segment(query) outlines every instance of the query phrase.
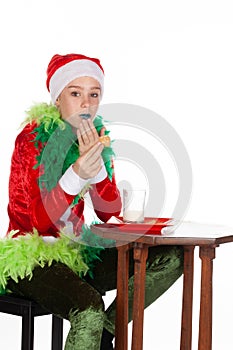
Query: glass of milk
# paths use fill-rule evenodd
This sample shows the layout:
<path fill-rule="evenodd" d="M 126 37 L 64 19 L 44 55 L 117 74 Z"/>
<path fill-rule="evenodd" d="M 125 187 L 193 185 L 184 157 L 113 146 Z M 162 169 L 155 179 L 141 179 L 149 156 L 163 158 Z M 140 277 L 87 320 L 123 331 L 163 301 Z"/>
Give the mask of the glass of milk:
<path fill-rule="evenodd" d="M 144 222 L 144 208 L 145 204 L 146 190 L 142 189 L 134 189 L 130 190 L 126 189 L 123 189 L 123 220 L 124 222 L 133 223 L 140 223 Z"/>

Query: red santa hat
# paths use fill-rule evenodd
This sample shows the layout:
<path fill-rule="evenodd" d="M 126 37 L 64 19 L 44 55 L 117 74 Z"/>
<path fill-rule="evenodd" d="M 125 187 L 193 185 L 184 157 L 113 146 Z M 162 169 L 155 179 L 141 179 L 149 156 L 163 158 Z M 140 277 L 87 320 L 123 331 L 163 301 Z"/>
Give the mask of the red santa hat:
<path fill-rule="evenodd" d="M 101 87 L 101 95 L 103 94 L 104 82 L 104 72 L 103 68 L 100 63 L 99 59 L 95 58 L 88 57 L 80 54 L 71 54 L 63 55 L 55 54 L 52 58 L 48 66 L 47 71 L 47 78 L 46 85 L 51 95 L 52 102 L 54 103 L 64 88 L 73 80 L 79 77 L 86 76 L 92 77 L 98 81 Z"/>

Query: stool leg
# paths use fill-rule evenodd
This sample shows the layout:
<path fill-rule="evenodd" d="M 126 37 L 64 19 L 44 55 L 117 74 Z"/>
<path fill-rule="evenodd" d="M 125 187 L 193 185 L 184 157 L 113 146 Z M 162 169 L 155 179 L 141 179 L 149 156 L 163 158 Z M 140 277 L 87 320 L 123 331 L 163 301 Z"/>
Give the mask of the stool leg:
<path fill-rule="evenodd" d="M 54 315 L 52 315 L 52 350 L 62 350 L 63 342 L 63 319 Z"/>
<path fill-rule="evenodd" d="M 34 332 L 34 315 L 33 315 L 31 307 L 27 307 L 29 308 L 24 308 L 23 312 L 22 321 L 22 330 L 21 349 L 24 350 L 33 350 Z"/>

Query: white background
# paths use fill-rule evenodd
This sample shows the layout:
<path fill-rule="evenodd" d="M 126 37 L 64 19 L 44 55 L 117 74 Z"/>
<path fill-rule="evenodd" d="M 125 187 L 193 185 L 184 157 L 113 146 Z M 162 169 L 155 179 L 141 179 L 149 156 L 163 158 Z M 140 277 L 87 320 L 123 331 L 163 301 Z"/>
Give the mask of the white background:
<path fill-rule="evenodd" d="M 100 58 L 106 73 L 104 103 L 126 103 L 135 104 L 153 110 L 167 120 L 181 137 L 189 154 L 192 163 L 194 183 L 191 202 L 185 219 L 214 224 L 223 224 L 232 228 L 232 180 L 233 176 L 232 163 L 232 126 L 231 122 L 233 111 L 232 101 L 233 91 L 233 21 L 232 2 L 223 0 L 174 1 L 170 0 L 157 1 L 87 1 L 61 0 L 21 1 L 12 0 L 1 5 L 0 13 L 1 39 L 0 89 L 1 103 L 1 122 L 0 135 L 1 165 L 0 186 L 1 190 L 0 213 L 0 235 L 4 236 L 7 226 L 7 196 L 10 159 L 19 125 L 24 118 L 24 111 L 30 107 L 33 102 L 49 102 L 49 96 L 45 86 L 46 67 L 53 54 L 76 52 Z M 145 313 L 144 348 L 148 350 L 179 350 L 181 299 L 181 279 Z M 231 350 L 233 341 L 232 332 L 233 289 L 232 276 L 232 243 L 217 249 L 217 257 L 214 263 L 214 281 L 213 350 Z M 17 317 L 0 314 L 0 348 L 4 350 L 20 349 L 20 321 Z M 35 350 L 50 349 L 50 317 L 44 317 L 36 321 L 35 332 Z M 197 348 L 200 264 L 196 253 L 196 270 L 195 279 L 193 349 Z M 123 178 L 120 165 L 118 176 Z M 111 295 L 105 299 L 108 304 Z M 68 321 L 64 333 L 68 331 Z"/>

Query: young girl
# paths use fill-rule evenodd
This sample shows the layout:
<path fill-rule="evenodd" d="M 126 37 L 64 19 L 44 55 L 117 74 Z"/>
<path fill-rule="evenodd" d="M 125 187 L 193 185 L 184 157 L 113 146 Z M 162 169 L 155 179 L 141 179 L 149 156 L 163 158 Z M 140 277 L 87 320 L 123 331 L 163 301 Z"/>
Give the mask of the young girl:
<path fill-rule="evenodd" d="M 121 198 L 116 185 L 111 144 L 103 145 L 100 138 L 108 134 L 104 126 L 101 116 L 97 115 L 98 107 L 103 94 L 104 82 L 104 71 L 98 59 L 78 54 L 54 55 L 47 68 L 47 87 L 51 95 L 52 104 L 35 104 L 27 113 L 27 118 L 23 129 L 16 139 L 12 160 L 9 187 L 9 228 L 7 237 L 0 241 L 0 253 L 5 258 L 0 261 L 0 281 L 4 289 L 34 300 L 50 311 L 70 321 L 71 326 L 65 344 L 65 350 L 108 350 L 113 349 L 115 314 L 115 302 L 105 311 L 102 295 L 107 291 L 116 288 L 117 252 L 112 242 L 104 241 L 92 234 L 84 220 L 84 195 L 88 190 L 97 216 L 104 223 L 112 216 L 120 215 L 121 207 Z M 183 266 L 181 247 L 154 247 L 149 249 L 149 255 L 147 263 L 145 308 L 149 305 L 170 287 L 182 273 Z M 133 263 L 131 255 L 130 260 L 129 298 L 129 321 L 132 316 L 133 279 Z"/>

